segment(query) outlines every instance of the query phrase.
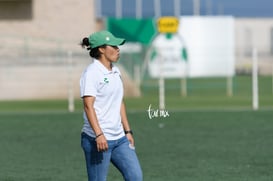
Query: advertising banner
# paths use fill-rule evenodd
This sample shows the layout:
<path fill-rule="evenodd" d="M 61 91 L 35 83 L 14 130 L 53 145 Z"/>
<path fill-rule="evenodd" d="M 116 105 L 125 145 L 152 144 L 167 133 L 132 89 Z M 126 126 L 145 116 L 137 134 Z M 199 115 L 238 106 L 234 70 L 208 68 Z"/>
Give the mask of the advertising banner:
<path fill-rule="evenodd" d="M 235 63 L 234 42 L 234 21 L 233 17 L 203 17 L 181 17 L 179 23 L 178 33 L 170 34 L 159 34 L 152 40 L 151 49 L 146 57 L 148 57 L 148 65 L 149 72 L 152 77 L 158 77 L 163 75 L 166 78 L 180 77 L 184 76 L 189 77 L 202 77 L 225 76 L 233 76 L 235 73 L 235 68 L 234 61 Z"/>

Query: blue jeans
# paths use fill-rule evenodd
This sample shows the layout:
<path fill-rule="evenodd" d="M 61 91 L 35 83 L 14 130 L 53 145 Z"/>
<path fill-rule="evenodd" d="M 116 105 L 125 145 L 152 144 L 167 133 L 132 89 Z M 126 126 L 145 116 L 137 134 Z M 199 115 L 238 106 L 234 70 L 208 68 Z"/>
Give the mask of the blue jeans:
<path fill-rule="evenodd" d="M 125 136 L 117 140 L 112 141 L 108 141 L 108 150 L 104 152 L 98 152 L 95 139 L 82 132 L 81 139 L 81 145 L 83 149 L 85 156 L 87 171 L 88 177 L 88 181 L 106 181 L 107 177 L 108 169 L 111 161 L 115 167 L 120 171 L 123 176 L 125 181 L 142 181 L 143 179 L 142 172 L 135 150 L 129 147 L 129 141 Z"/>

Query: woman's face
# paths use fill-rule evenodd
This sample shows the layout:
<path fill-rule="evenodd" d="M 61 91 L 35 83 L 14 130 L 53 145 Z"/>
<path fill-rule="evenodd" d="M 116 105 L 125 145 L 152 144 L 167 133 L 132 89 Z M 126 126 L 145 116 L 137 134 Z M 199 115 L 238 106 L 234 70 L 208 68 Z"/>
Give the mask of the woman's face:
<path fill-rule="evenodd" d="M 119 53 L 120 50 L 119 50 L 118 46 L 112 46 L 108 45 L 104 47 L 103 54 L 102 54 L 106 60 L 108 60 L 110 62 L 117 62 L 119 58 L 120 54 Z"/>

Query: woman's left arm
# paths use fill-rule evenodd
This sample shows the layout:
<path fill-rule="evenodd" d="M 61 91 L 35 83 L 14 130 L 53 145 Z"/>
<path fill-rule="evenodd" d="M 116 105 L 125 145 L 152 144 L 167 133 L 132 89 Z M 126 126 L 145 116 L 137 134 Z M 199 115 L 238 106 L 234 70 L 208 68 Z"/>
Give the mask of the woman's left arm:
<path fill-rule="evenodd" d="M 127 118 L 125 103 L 122 100 L 121 109 L 121 119 L 123 127 L 125 132 L 128 131 L 126 132 L 130 131 L 130 132 L 126 134 L 127 138 L 133 147 L 134 145 L 134 141 L 133 137 L 129 123 L 128 119 Z"/>

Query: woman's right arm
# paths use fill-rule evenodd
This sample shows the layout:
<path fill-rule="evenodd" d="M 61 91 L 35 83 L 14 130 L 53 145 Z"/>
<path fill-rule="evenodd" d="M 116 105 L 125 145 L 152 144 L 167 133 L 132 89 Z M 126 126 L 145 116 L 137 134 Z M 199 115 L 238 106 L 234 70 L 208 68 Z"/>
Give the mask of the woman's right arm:
<path fill-rule="evenodd" d="M 89 121 L 89 123 L 94 132 L 96 136 L 97 150 L 100 151 L 105 151 L 109 148 L 108 147 L 107 141 L 99 125 L 95 110 L 94 111 L 94 107 L 95 97 L 91 96 L 87 96 L 83 97 L 84 110 L 86 114 Z"/>

